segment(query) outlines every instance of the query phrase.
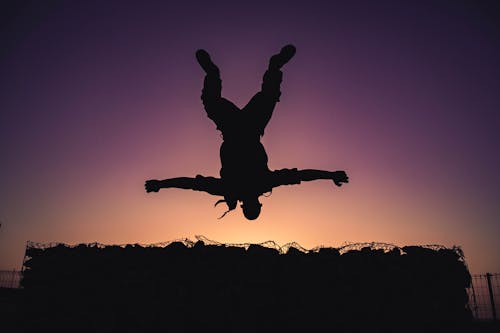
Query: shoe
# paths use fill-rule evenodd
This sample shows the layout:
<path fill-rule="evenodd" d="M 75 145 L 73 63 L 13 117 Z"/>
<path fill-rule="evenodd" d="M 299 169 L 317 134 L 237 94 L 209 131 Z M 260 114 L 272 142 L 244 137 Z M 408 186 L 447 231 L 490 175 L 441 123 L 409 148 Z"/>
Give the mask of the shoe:
<path fill-rule="evenodd" d="M 198 62 L 203 69 L 207 74 L 217 74 L 219 73 L 219 69 L 212 61 L 208 52 L 202 49 L 200 49 L 196 51 L 196 58 Z"/>
<path fill-rule="evenodd" d="M 279 69 L 285 64 L 295 55 L 296 51 L 296 47 L 290 44 L 285 46 L 284 46 L 279 53 L 272 56 L 269 62 L 269 68 L 274 68 Z"/>

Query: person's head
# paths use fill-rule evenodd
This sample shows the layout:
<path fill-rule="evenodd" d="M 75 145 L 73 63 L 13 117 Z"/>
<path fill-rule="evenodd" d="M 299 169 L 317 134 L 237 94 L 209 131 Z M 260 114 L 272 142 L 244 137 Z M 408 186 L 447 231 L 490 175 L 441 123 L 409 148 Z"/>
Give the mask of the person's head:
<path fill-rule="evenodd" d="M 246 198 L 242 201 L 242 205 L 241 205 L 243 212 L 244 216 L 249 220 L 255 220 L 260 214 L 262 205 L 259 201 L 257 196 L 254 197 Z"/>

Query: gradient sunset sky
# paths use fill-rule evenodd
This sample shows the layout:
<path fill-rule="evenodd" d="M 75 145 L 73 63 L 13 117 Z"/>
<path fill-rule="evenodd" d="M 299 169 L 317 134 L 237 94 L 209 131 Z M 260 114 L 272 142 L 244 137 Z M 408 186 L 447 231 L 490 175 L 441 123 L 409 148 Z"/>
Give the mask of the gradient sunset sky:
<path fill-rule="evenodd" d="M 0 222 L 0 269 L 21 269 L 26 241 L 75 243 L 153 243 L 201 235 L 220 242 L 239 243 L 273 240 L 279 244 L 295 241 L 306 248 L 358 242 L 385 242 L 400 246 L 431 244 L 462 247 L 471 273 L 500 272 L 500 9 L 494 1 L 245 1 L 184 1 L 11 1 L 11 6 L 2 5 L 0 64 Z M 325 180 L 274 189 L 270 197 L 262 198 L 263 210 L 258 220 L 247 221 L 239 208 L 218 220 L 226 207 L 213 205 L 219 198 L 201 192 L 173 189 L 148 194 L 144 190 L 144 180 L 197 175 L 218 176 L 220 133 L 206 116 L 200 98 L 204 74 L 194 56 L 196 49 L 205 48 L 221 69 L 223 95 L 242 108 L 258 89 L 270 56 L 290 42 L 297 47 L 297 54 L 283 69 L 282 95 L 263 138 L 271 169 L 302 168 L 346 170 L 351 182 L 340 188 Z"/>

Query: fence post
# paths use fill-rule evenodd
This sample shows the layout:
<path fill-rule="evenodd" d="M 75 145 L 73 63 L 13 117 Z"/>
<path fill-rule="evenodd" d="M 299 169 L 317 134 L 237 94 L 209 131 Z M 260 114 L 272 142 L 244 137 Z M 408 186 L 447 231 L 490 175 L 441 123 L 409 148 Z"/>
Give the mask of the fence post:
<path fill-rule="evenodd" d="M 14 287 L 15 283 L 15 276 L 16 272 L 14 268 L 12 271 L 11 286 L 9 287 L 14 288 L 16 287 Z"/>
<path fill-rule="evenodd" d="M 478 312 L 478 307 L 477 303 L 475 290 L 474 285 L 477 280 L 477 277 L 472 276 L 471 289 L 472 287 L 472 295 L 474 303 L 474 308 L 475 318 L 477 319 L 479 317 Z M 475 278 L 476 280 L 476 281 L 474 280 Z"/>
<path fill-rule="evenodd" d="M 493 292 L 491 284 L 491 278 L 492 274 L 490 273 L 486 273 L 487 282 L 488 286 L 489 293 L 491 306 L 492 312 L 492 317 L 495 322 L 496 320 L 496 311 L 494 299 Z"/>

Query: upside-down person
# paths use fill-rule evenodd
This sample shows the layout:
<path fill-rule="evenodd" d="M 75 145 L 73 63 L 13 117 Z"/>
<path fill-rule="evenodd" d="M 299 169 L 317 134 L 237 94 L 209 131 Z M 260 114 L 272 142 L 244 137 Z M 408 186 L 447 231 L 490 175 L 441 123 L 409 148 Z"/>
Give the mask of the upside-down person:
<path fill-rule="evenodd" d="M 157 192 L 162 188 L 175 188 L 196 190 L 223 197 L 216 204 L 223 202 L 227 203 L 228 209 L 221 218 L 228 212 L 235 209 L 240 200 L 244 216 L 250 220 L 256 219 L 260 214 L 262 205 L 259 200 L 260 196 L 270 192 L 277 186 L 299 184 L 303 181 L 309 181 L 323 179 L 332 180 L 337 187 L 349 181 L 345 171 L 329 171 L 310 169 L 300 170 L 296 168 L 275 170 L 268 169 L 268 157 L 260 139 L 264 134 L 264 130 L 270 119 L 281 94 L 280 87 L 282 76 L 281 68 L 295 55 L 296 50 L 293 45 L 286 45 L 281 51 L 270 58 L 268 68 L 264 75 L 261 90 L 253 96 L 246 106 L 240 109 L 234 104 L 221 96 L 222 88 L 219 69 L 212 61 L 209 54 L 204 50 L 197 50 L 196 55 L 198 62 L 206 73 L 201 98 L 208 116 L 222 133 L 223 141 L 220 148 L 221 169 L 219 178 L 198 175 L 194 178 L 188 177 L 180 177 L 161 180 L 146 180 L 145 187 L 147 192 Z"/>

